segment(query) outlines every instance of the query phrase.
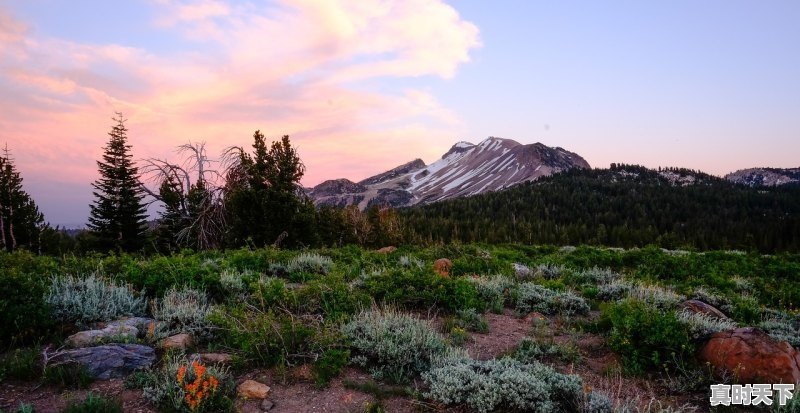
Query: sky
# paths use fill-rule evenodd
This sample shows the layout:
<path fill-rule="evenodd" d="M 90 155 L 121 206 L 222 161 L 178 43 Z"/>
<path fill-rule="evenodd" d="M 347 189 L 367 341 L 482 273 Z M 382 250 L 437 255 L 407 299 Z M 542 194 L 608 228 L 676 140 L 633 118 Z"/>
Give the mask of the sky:
<path fill-rule="evenodd" d="M 750 166 L 798 167 L 800 159 L 800 2 L 722 0 L 651 2 L 629 1 L 339 0 L 116 0 L 0 0 L 0 144 L 7 143 L 29 190 L 50 223 L 78 227 L 86 221 L 99 159 L 116 111 L 124 113 L 135 158 L 176 159 L 175 147 L 188 142 L 206 142 L 212 158 L 230 145 L 250 146 L 256 128 L 273 140 L 288 133 L 308 169 L 302 183 L 307 186 L 342 177 L 357 181 L 419 157 L 432 163 L 458 141 L 478 142 L 490 136 L 559 146 L 582 155 L 595 168 L 615 162 L 686 167 L 720 175 Z"/>

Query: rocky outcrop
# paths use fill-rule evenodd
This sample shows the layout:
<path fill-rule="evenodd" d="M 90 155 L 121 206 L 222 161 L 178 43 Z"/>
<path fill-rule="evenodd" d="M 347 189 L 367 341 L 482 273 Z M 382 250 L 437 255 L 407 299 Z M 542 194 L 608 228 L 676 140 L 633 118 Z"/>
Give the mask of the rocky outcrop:
<path fill-rule="evenodd" d="M 729 319 L 723 312 L 711 305 L 699 300 L 692 299 L 684 301 L 679 305 L 685 310 L 695 314 L 703 314 L 708 316 L 712 318 L 721 319 Z"/>
<path fill-rule="evenodd" d="M 712 336 L 699 353 L 699 358 L 703 361 L 709 362 L 719 376 L 725 375 L 741 383 L 800 383 L 800 353 L 788 343 L 779 341 L 771 337 L 761 330 L 756 328 L 747 327 L 717 333 Z"/>
<path fill-rule="evenodd" d="M 777 186 L 791 184 L 796 184 L 800 183 L 800 168 L 751 168 L 733 172 L 725 176 L 725 179 L 732 182 L 753 187 L 770 186 Z"/>
<path fill-rule="evenodd" d="M 114 344 L 60 351 L 51 356 L 47 365 L 70 364 L 77 363 L 83 365 L 94 378 L 102 380 L 125 377 L 135 371 L 149 368 L 155 360 L 155 352 L 153 348 L 147 346 L 135 344 Z"/>

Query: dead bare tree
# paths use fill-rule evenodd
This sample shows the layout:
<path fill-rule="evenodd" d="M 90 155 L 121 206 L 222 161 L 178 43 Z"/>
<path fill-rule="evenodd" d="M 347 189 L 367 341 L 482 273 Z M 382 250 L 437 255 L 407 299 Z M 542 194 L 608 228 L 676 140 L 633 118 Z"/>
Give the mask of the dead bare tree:
<path fill-rule="evenodd" d="M 165 183 L 178 195 L 177 205 L 171 206 L 171 213 L 178 214 L 182 224 L 176 235 L 176 243 L 183 245 L 193 245 L 200 249 L 207 249 L 219 247 L 226 229 L 224 202 L 225 177 L 212 167 L 218 162 L 208 158 L 204 142 L 189 143 L 177 147 L 177 152 L 182 158 L 179 164 L 164 159 L 152 158 L 144 160 L 143 173 L 159 190 L 153 190 L 147 187 L 143 188 L 154 200 L 166 204 L 163 191 Z"/>

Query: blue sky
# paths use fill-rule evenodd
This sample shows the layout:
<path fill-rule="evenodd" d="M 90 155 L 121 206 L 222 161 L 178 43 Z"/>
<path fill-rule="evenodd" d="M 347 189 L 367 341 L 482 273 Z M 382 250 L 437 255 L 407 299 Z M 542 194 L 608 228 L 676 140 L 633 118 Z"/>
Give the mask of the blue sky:
<path fill-rule="evenodd" d="M 85 220 L 91 195 L 89 184 L 96 176 L 95 164 L 115 110 L 126 112 L 136 157 L 172 157 L 174 147 L 189 140 L 206 140 L 214 153 L 231 144 L 247 145 L 254 129 L 266 130 L 268 136 L 292 135 L 307 166 L 306 186 L 339 176 L 357 180 L 419 157 L 431 163 L 459 139 L 477 142 L 491 135 L 531 143 L 539 141 L 579 153 L 595 168 L 618 162 L 700 169 L 717 175 L 752 166 L 797 167 L 800 141 L 800 1 L 763 1 L 582 2 L 429 0 L 289 1 L 156 0 L 107 2 L 92 1 L 7 0 L 0 3 L 0 141 L 8 141 L 31 191 L 52 223 L 75 224 Z"/>

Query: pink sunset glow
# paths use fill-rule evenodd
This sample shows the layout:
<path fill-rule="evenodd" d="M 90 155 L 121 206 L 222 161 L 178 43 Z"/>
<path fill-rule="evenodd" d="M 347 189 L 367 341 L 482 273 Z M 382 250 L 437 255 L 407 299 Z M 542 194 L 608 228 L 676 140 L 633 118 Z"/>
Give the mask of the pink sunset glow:
<path fill-rule="evenodd" d="M 450 79 L 461 64 L 469 61 L 469 52 L 480 45 L 477 26 L 461 19 L 454 9 L 438 0 L 388 1 L 283 1 L 271 7 L 237 6 L 210 0 L 191 2 L 157 1 L 158 17 L 152 25 L 203 45 L 203 53 L 189 51 L 160 54 L 119 44 L 87 44 L 44 36 L 0 7 L 0 74 L 10 82 L 0 99 L 0 140 L 7 141 L 29 183 L 45 181 L 87 185 L 96 177 L 95 161 L 102 150 L 114 111 L 124 112 L 135 157 L 169 157 L 176 146 L 189 141 L 206 141 L 212 154 L 230 145 L 249 145 L 252 132 L 258 128 L 273 138 L 289 133 L 308 167 L 304 183 L 310 185 L 337 176 L 363 177 L 392 164 L 409 161 L 407 154 L 433 157 L 448 147 L 459 133 L 460 119 L 424 90 L 407 88 L 397 93 L 369 92 L 357 85 L 374 78 L 433 76 Z"/>

